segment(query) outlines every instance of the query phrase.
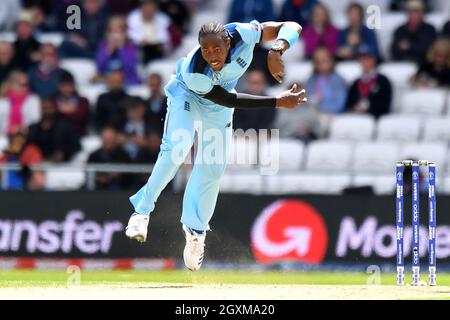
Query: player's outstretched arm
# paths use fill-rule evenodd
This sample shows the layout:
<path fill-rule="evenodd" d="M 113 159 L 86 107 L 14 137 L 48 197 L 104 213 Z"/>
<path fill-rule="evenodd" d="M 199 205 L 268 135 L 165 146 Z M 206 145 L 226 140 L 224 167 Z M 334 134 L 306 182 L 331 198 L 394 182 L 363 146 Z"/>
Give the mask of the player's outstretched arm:
<path fill-rule="evenodd" d="M 300 88 L 297 84 L 294 84 L 292 88 L 279 94 L 275 97 L 261 96 L 239 93 L 232 93 L 228 91 L 220 86 L 214 86 L 212 90 L 207 94 L 202 97 L 213 102 L 227 107 L 244 109 L 265 108 L 284 108 L 293 109 L 299 105 L 307 102 L 306 94 L 305 90 Z"/>
<path fill-rule="evenodd" d="M 277 40 L 268 52 L 267 63 L 268 68 L 273 77 L 281 84 L 284 76 L 284 64 L 281 57 L 283 53 L 297 41 L 302 31 L 302 27 L 296 22 L 262 22 L 262 41 L 265 42 Z"/>

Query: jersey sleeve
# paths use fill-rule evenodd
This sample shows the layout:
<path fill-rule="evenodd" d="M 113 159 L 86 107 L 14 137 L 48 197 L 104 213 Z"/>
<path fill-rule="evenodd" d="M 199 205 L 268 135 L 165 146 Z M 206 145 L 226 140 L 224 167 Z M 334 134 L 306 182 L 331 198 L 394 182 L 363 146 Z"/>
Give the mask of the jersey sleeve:
<path fill-rule="evenodd" d="M 199 95 L 205 95 L 210 92 L 213 88 L 213 86 L 212 79 L 207 76 L 203 74 L 195 73 L 186 73 L 183 75 L 183 79 L 188 88 L 195 93 Z"/>
<path fill-rule="evenodd" d="M 236 23 L 236 29 L 239 33 L 243 41 L 248 44 L 252 44 L 252 45 L 260 43 L 260 42 L 262 35 L 262 27 L 260 23 L 256 20 L 254 20 L 249 23 Z"/>

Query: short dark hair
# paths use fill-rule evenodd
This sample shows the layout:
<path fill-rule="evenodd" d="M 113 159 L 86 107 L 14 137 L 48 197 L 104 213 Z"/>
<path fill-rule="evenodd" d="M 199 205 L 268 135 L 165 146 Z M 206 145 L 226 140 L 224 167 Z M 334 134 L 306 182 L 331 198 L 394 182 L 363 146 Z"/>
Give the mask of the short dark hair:
<path fill-rule="evenodd" d="M 130 96 L 123 101 L 123 106 L 124 106 L 126 110 L 135 109 L 141 107 L 145 107 L 145 102 L 141 97 L 135 96 Z"/>
<path fill-rule="evenodd" d="M 360 14 L 362 19 L 363 19 L 365 15 L 364 8 L 361 4 L 356 2 L 353 2 L 349 4 L 347 8 L 347 12 L 354 9 L 358 10 Z"/>
<path fill-rule="evenodd" d="M 75 80 L 73 75 L 69 72 L 64 70 L 61 74 L 59 81 L 59 83 L 66 83 L 75 84 Z"/>
<path fill-rule="evenodd" d="M 198 36 L 198 42 L 203 37 L 207 35 L 219 35 L 224 41 L 228 38 L 230 37 L 229 33 L 225 28 L 223 24 L 214 22 L 210 22 L 212 23 L 207 23 L 201 26 Z"/>
<path fill-rule="evenodd" d="M 140 5 L 150 4 L 154 4 L 158 6 L 159 6 L 159 1 L 157 0 L 140 0 L 139 3 L 140 1 Z"/>

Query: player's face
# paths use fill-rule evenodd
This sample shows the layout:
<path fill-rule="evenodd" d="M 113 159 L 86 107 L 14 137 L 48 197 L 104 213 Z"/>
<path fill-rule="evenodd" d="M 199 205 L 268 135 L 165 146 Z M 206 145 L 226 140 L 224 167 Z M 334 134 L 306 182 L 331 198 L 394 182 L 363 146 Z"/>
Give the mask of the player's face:
<path fill-rule="evenodd" d="M 230 46 L 230 41 L 229 37 L 225 42 L 219 35 L 205 35 L 200 40 L 200 44 L 202 55 L 205 60 L 210 66 L 214 71 L 220 71 L 223 67 L 225 63 L 228 53 Z"/>

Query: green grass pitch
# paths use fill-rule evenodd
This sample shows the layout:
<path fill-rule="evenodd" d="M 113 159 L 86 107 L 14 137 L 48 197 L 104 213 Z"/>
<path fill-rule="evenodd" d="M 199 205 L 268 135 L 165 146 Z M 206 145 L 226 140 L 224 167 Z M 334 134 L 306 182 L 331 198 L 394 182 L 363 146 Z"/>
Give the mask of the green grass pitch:
<path fill-rule="evenodd" d="M 342 273 L 320 272 L 277 272 L 273 271 L 255 272 L 219 271 L 203 270 L 199 272 L 193 272 L 181 270 L 174 270 L 170 271 L 81 271 L 81 285 L 103 285 L 107 284 L 122 285 L 137 283 L 171 283 L 194 284 L 250 284 L 273 285 L 367 285 L 370 275 L 363 273 Z M 53 271 L 15 270 L 10 271 L 0 270 L 0 288 L 11 287 L 40 287 L 65 286 L 70 275 L 63 270 Z M 380 285 L 395 285 L 396 274 L 381 274 Z M 450 286 L 450 274 L 438 274 L 438 285 Z M 426 281 L 426 274 L 422 274 L 422 279 Z M 410 276 L 406 273 L 406 282 Z"/>

